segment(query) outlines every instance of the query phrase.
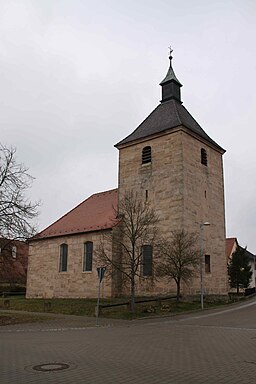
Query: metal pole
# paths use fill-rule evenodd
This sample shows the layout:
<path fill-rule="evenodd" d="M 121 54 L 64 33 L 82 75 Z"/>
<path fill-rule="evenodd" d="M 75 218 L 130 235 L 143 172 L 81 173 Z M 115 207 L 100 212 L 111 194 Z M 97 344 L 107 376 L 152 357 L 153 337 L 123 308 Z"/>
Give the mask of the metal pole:
<path fill-rule="evenodd" d="M 200 291 L 201 309 L 202 311 L 204 308 L 204 299 L 203 288 L 204 290 L 203 283 L 203 259 L 202 242 L 202 233 L 203 225 L 205 224 L 200 224 Z"/>
<path fill-rule="evenodd" d="M 103 278 L 102 285 L 102 290 L 101 297 L 103 301 L 104 298 L 104 280 Z"/>
<path fill-rule="evenodd" d="M 98 293 L 97 305 L 96 310 L 96 326 L 100 325 L 99 324 L 99 311 L 100 295 L 100 278 L 99 276 Z"/>
<path fill-rule="evenodd" d="M 96 311 L 96 326 L 100 325 L 99 324 L 99 311 L 100 295 L 100 285 L 104 277 L 105 271 L 106 271 L 106 267 L 99 267 L 97 268 L 98 278 L 98 297 Z"/>

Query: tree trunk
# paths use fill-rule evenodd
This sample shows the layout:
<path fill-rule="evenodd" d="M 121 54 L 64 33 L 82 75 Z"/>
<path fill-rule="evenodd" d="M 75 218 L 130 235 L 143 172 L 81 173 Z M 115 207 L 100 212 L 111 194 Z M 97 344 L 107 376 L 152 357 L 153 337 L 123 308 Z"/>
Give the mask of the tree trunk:
<path fill-rule="evenodd" d="M 135 281 L 134 276 L 131 280 L 131 284 L 130 301 L 130 309 L 131 313 L 135 313 Z"/>
<path fill-rule="evenodd" d="M 176 300 L 177 306 L 179 304 L 180 300 L 180 280 L 178 279 L 176 283 L 177 285 L 177 295 Z"/>

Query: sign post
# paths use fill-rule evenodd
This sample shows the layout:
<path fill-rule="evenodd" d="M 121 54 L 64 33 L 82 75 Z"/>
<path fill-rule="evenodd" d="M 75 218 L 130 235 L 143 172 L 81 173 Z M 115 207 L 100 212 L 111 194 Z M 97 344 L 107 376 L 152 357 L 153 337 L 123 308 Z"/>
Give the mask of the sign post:
<path fill-rule="evenodd" d="M 98 278 L 98 295 L 96 311 L 96 326 L 100 325 L 99 324 L 99 313 L 100 295 L 100 287 L 102 280 L 103 280 L 106 269 L 106 267 L 99 267 L 97 268 Z"/>

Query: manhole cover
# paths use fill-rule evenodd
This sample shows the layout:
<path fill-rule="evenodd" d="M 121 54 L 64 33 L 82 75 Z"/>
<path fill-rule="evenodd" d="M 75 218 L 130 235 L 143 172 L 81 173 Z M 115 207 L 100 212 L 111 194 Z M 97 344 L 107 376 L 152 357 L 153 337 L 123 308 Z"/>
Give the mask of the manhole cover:
<path fill-rule="evenodd" d="M 36 365 L 32 367 L 33 370 L 43 372 L 59 371 L 67 369 L 71 366 L 65 363 L 46 363 L 44 364 Z"/>

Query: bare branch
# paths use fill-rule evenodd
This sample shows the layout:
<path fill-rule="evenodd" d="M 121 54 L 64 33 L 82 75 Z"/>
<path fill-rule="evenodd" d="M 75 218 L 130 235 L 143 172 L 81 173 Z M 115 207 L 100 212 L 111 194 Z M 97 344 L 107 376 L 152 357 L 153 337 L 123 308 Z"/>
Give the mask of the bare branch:
<path fill-rule="evenodd" d="M 141 271 L 141 267 L 143 263 L 142 246 L 145 245 L 152 245 L 155 240 L 157 218 L 153 209 L 150 208 L 146 202 L 142 202 L 138 197 L 138 195 L 132 192 L 127 192 L 119 204 L 119 209 L 115 216 L 121 218 L 118 225 L 115 226 L 111 238 L 108 239 L 107 243 L 111 242 L 112 254 L 106 255 L 106 243 L 102 243 L 98 252 L 101 259 L 108 263 L 112 275 L 119 281 L 122 279 L 122 286 L 125 281 L 129 284 L 131 300 L 131 310 L 134 311 L 135 293 L 135 289 L 137 282 L 136 276 L 142 278 Z"/>
<path fill-rule="evenodd" d="M 26 190 L 30 187 L 33 180 L 33 177 L 28 173 L 28 169 L 22 164 L 17 163 L 15 158 L 16 150 L 13 148 L 8 148 L 0 144 L 0 237 L 11 239 L 27 239 L 35 233 L 35 229 L 31 221 L 33 219 L 37 216 L 39 203 L 33 203 L 25 197 Z"/>
<path fill-rule="evenodd" d="M 197 246 L 198 240 L 195 234 L 186 232 L 185 230 L 172 231 L 170 239 L 162 239 L 158 244 L 158 252 L 156 264 L 157 264 L 156 270 L 158 278 L 164 277 L 170 280 L 174 280 L 177 287 L 177 300 L 179 300 L 180 292 L 180 287 L 181 281 L 187 282 L 197 273 L 200 262 L 200 254 Z"/>

